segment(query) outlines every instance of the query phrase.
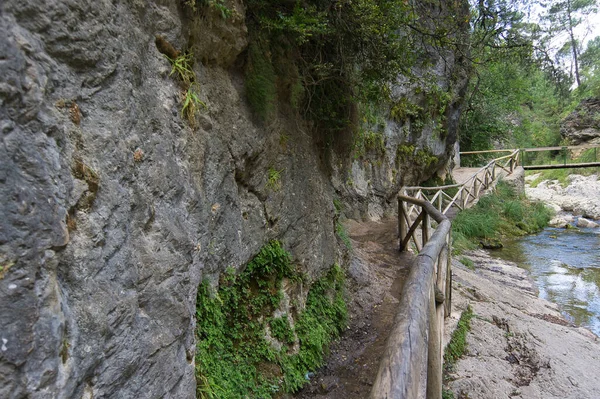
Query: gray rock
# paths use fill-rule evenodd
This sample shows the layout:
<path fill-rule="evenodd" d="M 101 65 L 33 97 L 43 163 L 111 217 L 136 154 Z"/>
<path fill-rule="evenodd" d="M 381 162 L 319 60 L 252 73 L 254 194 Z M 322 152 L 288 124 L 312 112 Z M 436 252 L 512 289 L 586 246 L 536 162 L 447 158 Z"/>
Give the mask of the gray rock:
<path fill-rule="evenodd" d="M 214 282 L 229 265 L 240 270 L 270 239 L 280 239 L 309 278 L 314 278 L 341 258 L 334 230 L 333 190 L 359 205 L 357 213 L 380 217 L 387 211 L 401 181 L 418 180 L 443 165 L 455 141 L 460 100 L 447 106 L 447 137 L 431 139 L 432 127 L 419 132 L 414 141 L 429 143 L 440 163 L 405 174 L 392 175 L 395 154 L 381 167 L 363 167 L 364 177 L 359 188 L 348 188 L 341 172 L 332 177 L 313 140 L 297 122 L 279 116 L 267 126 L 256 122 L 246 104 L 238 72 L 229 69 L 248 43 L 242 3 L 236 0 L 230 6 L 239 14 L 226 21 L 210 13 L 202 18 L 190 18 L 179 1 L 3 0 L 0 6 L 0 199 L 0 398 L 194 398 L 195 312 L 197 288 L 204 277 Z M 181 116 L 181 87 L 169 74 L 170 64 L 155 46 L 155 35 L 161 35 L 177 49 L 192 48 L 199 60 L 194 67 L 202 99 L 206 104 L 195 130 Z M 454 80 L 449 87 L 457 95 L 465 88 L 466 79 L 457 60 L 437 55 L 435 70 L 439 79 Z M 281 171 L 278 189 L 268 185 L 269 169 Z M 407 139 L 396 125 L 389 146 Z M 285 146 L 280 142 L 282 132 L 289 136 Z"/>
<path fill-rule="evenodd" d="M 228 50 L 208 68 L 195 64 L 203 99 L 207 104 L 199 129 L 194 132 L 180 116 L 180 88 L 169 74 L 170 66 L 153 44 L 156 33 L 166 37 L 176 48 L 184 48 L 188 20 L 180 20 L 179 2 L 36 1 L 6 0 L 0 7 L 0 123 L 3 144 L 0 148 L 0 267 L 0 343 L 0 398 L 100 397 L 113 398 L 194 398 L 195 309 L 196 293 L 201 278 L 214 278 L 229 265 L 239 269 L 270 239 L 281 239 L 308 276 L 316 276 L 336 262 L 338 250 L 333 223 L 332 190 L 310 138 L 283 120 L 266 129 L 254 123 L 235 79 L 218 65 L 228 65 L 244 47 L 244 24 L 228 25 L 225 42 L 210 45 Z M 281 170 L 281 191 L 266 187 L 270 167 Z M 286 149 L 278 145 L 281 130 L 291 136 Z M 133 160 L 137 148 L 143 152 L 142 159 Z M 242 38 L 232 47 L 228 39 Z"/>
<path fill-rule="evenodd" d="M 600 144 L 600 98 L 589 98 L 582 101 L 571 114 L 568 115 L 561 123 L 561 135 L 568 140 L 571 144 L 576 145 L 588 143 L 589 144 Z"/>

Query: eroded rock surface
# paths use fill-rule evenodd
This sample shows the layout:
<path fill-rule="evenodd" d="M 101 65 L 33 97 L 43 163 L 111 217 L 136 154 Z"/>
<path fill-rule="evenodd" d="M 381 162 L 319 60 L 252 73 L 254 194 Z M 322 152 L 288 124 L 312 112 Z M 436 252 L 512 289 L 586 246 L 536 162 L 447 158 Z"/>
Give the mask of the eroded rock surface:
<path fill-rule="evenodd" d="M 435 54 L 434 75 L 442 89 L 452 93 L 452 103 L 446 107 L 446 137 L 433 137 L 434 125 L 418 130 L 396 124 L 386 131 L 390 155 L 381 166 L 356 161 L 346 169 L 328 164 L 329 160 L 301 121 L 280 114 L 267 123 L 259 122 L 246 105 L 242 70 L 237 65 L 249 42 L 242 1 L 228 1 L 233 16 L 225 22 L 216 11 L 199 16 L 186 12 L 181 1 L 3 0 L 0 5 L 0 215 L 0 398 L 194 398 L 195 311 L 197 288 L 203 278 L 216 282 L 220 273 L 230 266 L 239 270 L 271 239 L 280 239 L 310 280 L 342 259 L 335 229 L 334 194 L 348 199 L 356 218 L 379 218 L 395 206 L 392 199 L 402 181 L 415 181 L 446 163 L 454 143 L 462 92 L 466 86 L 466 74 L 452 54 Z M 182 116 L 182 86 L 171 74 L 171 65 L 155 45 L 157 34 L 178 50 L 191 49 L 197 58 L 193 67 L 202 101 L 193 127 Z M 437 159 L 414 171 L 397 166 L 395 145 L 408 140 L 419 146 L 429 145 Z M 354 176 L 356 184 L 349 185 L 348 176 Z"/>
<path fill-rule="evenodd" d="M 513 263 L 492 258 L 483 251 L 475 251 L 466 255 L 474 264 L 474 270 L 469 270 L 457 261 L 453 262 L 453 298 L 454 312 L 448 323 L 456 323 L 461 311 L 468 305 L 472 307 L 474 316 L 471 320 L 471 330 L 467 335 L 467 352 L 457 363 L 455 369 L 449 373 L 449 387 L 457 398 L 493 399 L 506 397 L 517 398 L 572 398 L 595 399 L 600 389 L 600 383 L 596 377 L 596 365 L 600 359 L 600 344 L 597 337 L 588 330 L 574 326 L 565 320 L 559 313 L 557 305 L 537 297 L 537 292 L 525 270 L 519 268 Z"/>
<path fill-rule="evenodd" d="M 336 262 L 338 249 L 333 224 L 332 191 L 310 138 L 279 119 L 267 128 L 257 125 L 244 103 L 241 82 L 218 66 L 195 66 L 206 108 L 200 111 L 198 129 L 193 130 L 181 116 L 181 88 L 170 74 L 170 64 L 155 46 L 155 35 L 162 35 L 179 49 L 185 47 L 188 24 L 178 2 L 40 1 L 5 1 L 0 6 L 0 123 L 3 141 L 0 150 L 0 267 L 0 398 L 69 398 L 92 397 L 136 398 L 195 397 L 194 356 L 194 319 L 197 287 L 202 278 L 214 279 L 228 266 L 240 268 L 270 239 L 282 239 L 308 276 L 315 276 Z M 244 47 L 244 26 L 231 24 L 224 41 L 234 36 L 243 43 L 228 47 L 221 64 L 228 65 Z M 278 186 L 268 185 L 270 167 L 280 172 Z M 280 133 L 291 136 L 286 146 L 280 145 Z"/>
<path fill-rule="evenodd" d="M 574 145 L 586 144 L 600 144 L 600 98 L 590 98 L 582 101 L 573 112 L 566 117 L 561 123 L 561 135 L 568 140 Z"/>

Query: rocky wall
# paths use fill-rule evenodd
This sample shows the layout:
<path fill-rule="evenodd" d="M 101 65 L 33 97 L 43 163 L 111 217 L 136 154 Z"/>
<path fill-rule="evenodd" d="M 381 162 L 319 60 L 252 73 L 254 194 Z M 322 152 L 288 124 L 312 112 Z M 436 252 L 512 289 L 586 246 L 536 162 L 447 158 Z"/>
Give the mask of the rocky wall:
<path fill-rule="evenodd" d="M 238 14 L 225 25 L 212 15 L 191 15 L 179 1 L 113 0 L 6 0 L 0 4 L 0 121 L 2 140 L 0 151 L 0 341 L 0 398 L 194 398 L 194 321 L 197 286 L 204 277 L 214 280 L 228 265 L 240 269 L 270 239 L 279 238 L 308 276 L 317 276 L 337 260 L 337 242 L 334 234 L 332 192 L 309 137 L 288 120 L 276 119 L 267 126 L 256 122 L 245 104 L 242 75 L 227 70 L 247 44 L 241 4 L 234 4 Z M 170 62 L 156 49 L 155 36 L 160 34 L 177 49 L 192 47 L 197 53 L 195 68 L 200 97 L 207 107 L 199 109 L 194 129 L 182 116 L 182 89 L 171 72 Z"/>

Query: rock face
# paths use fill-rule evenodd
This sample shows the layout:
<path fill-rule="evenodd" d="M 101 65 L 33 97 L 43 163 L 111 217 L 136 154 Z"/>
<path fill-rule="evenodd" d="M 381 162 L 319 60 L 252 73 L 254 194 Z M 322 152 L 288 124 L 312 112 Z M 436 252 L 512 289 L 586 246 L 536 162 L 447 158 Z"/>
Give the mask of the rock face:
<path fill-rule="evenodd" d="M 468 2 L 418 2 L 417 12 L 422 23 L 429 29 L 445 18 L 458 24 L 452 30 L 455 41 L 466 46 L 455 52 L 448 49 L 425 45 L 420 50 L 427 66 L 417 66 L 413 68 L 413 80 L 400 77 L 391 90 L 391 97 L 400 111 L 393 106 L 386 120 L 382 136 L 383 148 L 367 152 L 366 156 L 355 156 L 349 166 L 344 159 L 334 159 L 332 166 L 334 170 L 332 181 L 336 191 L 348 202 L 348 208 L 354 210 L 353 217 L 358 218 L 365 215 L 372 220 L 377 220 L 396 208 L 395 196 L 402 186 L 414 186 L 436 174 L 442 177 L 451 172 L 457 150 L 458 124 L 468 80 L 467 63 L 468 24 L 462 24 L 461 18 L 454 19 L 455 15 L 469 15 Z M 399 114 L 410 113 L 401 110 L 405 107 L 410 107 L 428 113 L 427 120 L 406 116 L 393 118 L 395 111 Z"/>
<path fill-rule="evenodd" d="M 311 279 L 341 259 L 334 224 L 333 192 L 364 199 L 361 214 L 380 214 L 397 188 L 403 172 L 356 166 L 356 175 L 365 174 L 364 193 L 358 183 L 349 188 L 339 176 L 332 181 L 313 141 L 296 122 L 279 116 L 265 126 L 251 114 L 245 102 L 241 74 L 231 67 L 247 45 L 242 3 L 233 1 L 234 16 L 225 23 L 216 14 L 190 19 L 177 1 L 3 0 L 0 7 L 0 190 L 0 398 L 194 398 L 195 311 L 197 288 L 203 278 L 214 280 L 229 266 L 239 269 L 269 240 L 279 238 Z M 170 76 L 171 65 L 156 48 L 155 35 L 161 35 L 179 50 L 190 45 L 199 59 L 194 67 L 205 108 L 200 110 L 194 130 L 181 116 L 182 96 L 180 85 Z M 458 114 L 458 103 L 448 108 L 448 136 L 437 141 L 435 153 L 446 158 L 456 136 L 453 126 Z M 458 94 L 462 83 L 451 87 Z M 429 140 L 424 132 L 418 140 Z"/>
<path fill-rule="evenodd" d="M 589 98 L 581 102 L 574 111 L 565 118 L 561 124 L 561 135 L 574 145 L 585 144 L 600 144 L 600 98 Z"/>

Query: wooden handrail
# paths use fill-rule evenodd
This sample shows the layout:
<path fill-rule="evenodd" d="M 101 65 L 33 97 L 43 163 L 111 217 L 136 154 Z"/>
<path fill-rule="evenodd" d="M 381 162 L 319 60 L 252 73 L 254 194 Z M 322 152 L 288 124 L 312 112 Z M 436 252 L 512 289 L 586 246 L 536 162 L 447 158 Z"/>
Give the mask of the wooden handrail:
<path fill-rule="evenodd" d="M 438 191 L 431 198 L 431 202 L 437 197 L 440 191 L 456 188 L 458 189 L 457 193 L 444 205 L 444 200 L 438 200 L 438 210 L 445 214 L 448 210 L 454 206 L 462 210 L 469 204 L 476 200 L 481 192 L 486 190 L 496 179 L 496 168 L 500 168 L 510 174 L 519 162 L 519 158 L 520 150 L 511 150 L 511 154 L 494 159 L 478 170 L 474 173 L 464 182 L 450 185 L 431 187 L 418 186 L 404 187 L 403 192 L 407 194 L 418 190 L 418 195 L 428 199 L 424 192 Z M 410 218 L 414 213 L 414 205 L 408 212 Z M 478 177 L 483 175 L 483 180 Z"/>
<path fill-rule="evenodd" d="M 392 399 L 426 397 L 430 399 L 440 399 L 442 392 L 442 343 L 443 321 L 450 311 L 450 233 L 451 223 L 444 214 L 427 201 L 398 194 L 399 208 L 399 229 L 402 241 L 404 235 L 410 236 L 419 220 L 423 225 L 422 237 L 424 244 L 416 258 L 405 283 L 397 314 L 380 363 L 378 373 L 369 398 L 376 399 L 387 398 Z M 407 232 L 406 220 L 408 203 L 421 209 L 421 214 Z M 439 224 L 430 238 L 427 233 L 430 218 Z M 441 292 L 445 299 L 443 303 L 436 302 L 436 292 Z"/>
<path fill-rule="evenodd" d="M 463 210 L 472 199 L 477 199 L 482 191 L 491 185 L 497 178 L 496 167 L 512 172 L 519 159 L 519 150 L 512 150 L 511 154 L 493 160 L 474 174 L 465 183 L 435 187 L 407 187 L 402 190 L 416 192 L 414 197 L 398 194 L 398 215 L 399 249 L 405 251 L 411 238 L 419 252 L 406 279 L 393 327 L 388 338 L 385 350 L 379 365 L 378 373 L 370 394 L 370 399 L 410 399 L 424 397 L 428 399 L 442 399 L 443 335 L 444 320 L 451 312 L 451 241 L 450 236 L 451 224 L 445 214 L 453 205 Z M 458 188 L 457 193 L 451 198 L 443 189 Z M 431 218 L 438 224 L 430 238 Z M 417 237 L 418 225 L 421 225 L 421 241 Z M 428 198 L 428 191 L 438 191 Z M 451 201 L 444 207 L 444 199 Z M 432 203 L 437 203 L 437 208 Z"/>

